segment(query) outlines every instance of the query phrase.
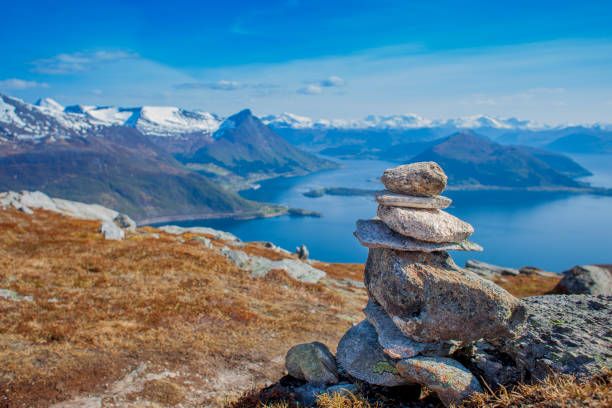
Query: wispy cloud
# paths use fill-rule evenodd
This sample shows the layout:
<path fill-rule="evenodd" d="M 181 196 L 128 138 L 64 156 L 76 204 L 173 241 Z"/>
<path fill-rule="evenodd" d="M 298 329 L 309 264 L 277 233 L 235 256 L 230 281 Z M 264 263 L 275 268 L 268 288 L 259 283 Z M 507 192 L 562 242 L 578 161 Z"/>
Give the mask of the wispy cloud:
<path fill-rule="evenodd" d="M 53 57 L 36 60 L 31 63 L 33 66 L 32 71 L 43 74 L 55 75 L 70 74 L 88 71 L 96 67 L 96 65 L 103 63 L 138 57 L 136 53 L 124 51 L 97 51 L 95 52 L 80 52 L 69 54 L 59 54 Z"/>
<path fill-rule="evenodd" d="M 280 85 L 265 82 L 257 83 L 243 83 L 238 81 L 228 80 L 221 80 L 216 82 L 188 82 L 175 85 L 174 88 L 178 90 L 191 90 L 204 89 L 226 91 L 230 91 L 241 90 L 246 88 L 250 88 L 262 90 L 268 90 L 278 88 Z"/>
<path fill-rule="evenodd" d="M 345 80 L 342 78 L 338 76 L 331 76 L 319 82 L 320 86 L 325 87 L 336 87 L 345 85 Z"/>
<path fill-rule="evenodd" d="M 320 86 L 312 84 L 302 88 L 299 88 L 296 92 L 300 94 L 309 95 L 315 95 L 320 94 L 322 93 L 322 89 Z"/>
<path fill-rule="evenodd" d="M 33 81 L 31 81 L 14 78 L 4 80 L 0 81 L 0 88 L 4 89 L 13 90 L 21 90 L 33 88 L 47 88 L 50 86 L 46 83 L 44 83 Z"/>

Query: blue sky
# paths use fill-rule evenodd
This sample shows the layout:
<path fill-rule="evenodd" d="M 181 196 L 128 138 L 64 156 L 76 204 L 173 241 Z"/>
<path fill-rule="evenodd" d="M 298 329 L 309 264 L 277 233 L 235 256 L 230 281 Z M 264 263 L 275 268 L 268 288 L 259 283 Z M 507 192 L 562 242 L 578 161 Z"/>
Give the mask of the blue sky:
<path fill-rule="evenodd" d="M 547 122 L 612 122 L 612 2 L 608 1 L 359 1 L 315 1 L 295 0 L 273 1 L 106 1 L 102 2 L 50 1 L 6 2 L 2 5 L 0 91 L 32 101 L 40 96 L 51 97 L 64 104 L 133 105 L 175 105 L 227 114 L 249 107 L 259 114 L 290 112 L 321 118 L 359 118 L 369 114 L 416 113 L 431 118 L 444 118 L 482 113 L 504 117 L 511 116 Z"/>

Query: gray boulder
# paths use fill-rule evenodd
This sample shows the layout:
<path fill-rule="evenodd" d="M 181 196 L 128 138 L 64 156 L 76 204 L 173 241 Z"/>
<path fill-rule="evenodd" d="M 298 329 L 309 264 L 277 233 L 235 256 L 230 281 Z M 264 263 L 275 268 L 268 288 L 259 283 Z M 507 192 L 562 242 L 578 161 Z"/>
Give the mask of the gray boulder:
<path fill-rule="evenodd" d="M 317 342 L 297 345 L 291 348 L 288 352 L 285 359 L 285 365 L 289 375 L 295 378 L 318 384 L 338 384 L 338 371 L 335 359 L 329 350 L 324 344 Z"/>
<path fill-rule="evenodd" d="M 390 207 L 379 205 L 377 213 L 379 218 L 391 229 L 398 233 L 418 240 L 439 243 L 450 243 L 462 241 L 468 238 L 475 231 L 471 225 L 444 211 L 440 210 L 416 209 L 394 207 Z"/>
<path fill-rule="evenodd" d="M 125 236 L 125 232 L 120 228 L 111 220 L 102 220 L 99 231 L 104 237 L 105 239 L 110 240 L 122 240 Z"/>
<path fill-rule="evenodd" d="M 387 356 L 378 342 L 378 337 L 375 329 L 366 319 L 360 323 L 352 327 L 343 337 L 340 341 L 337 352 L 337 362 L 346 373 L 353 377 L 370 384 L 386 386 L 396 386 L 414 384 L 415 382 L 399 375 L 396 365 L 397 361 Z"/>
<path fill-rule="evenodd" d="M 445 189 L 447 181 L 447 176 L 439 165 L 434 162 L 419 162 L 408 164 L 385 170 L 380 180 L 390 192 L 408 195 L 425 197 L 438 195 Z"/>
<path fill-rule="evenodd" d="M 513 296 L 495 284 L 455 265 L 451 257 L 445 252 L 424 253 L 395 251 L 382 248 L 370 249 L 365 271 L 365 284 L 371 298 L 381 305 L 404 335 L 418 342 L 439 342 L 445 340 L 455 340 L 465 342 L 474 341 L 481 338 L 490 339 L 509 336 L 524 321 L 525 313 L 524 306 Z"/>
<path fill-rule="evenodd" d="M 124 214 L 118 214 L 113 220 L 120 228 L 125 229 L 129 231 L 135 231 L 137 226 L 136 222 L 131 219 L 131 218 Z"/>
<path fill-rule="evenodd" d="M 506 339 L 501 343 L 500 350 L 511 356 L 526 378 L 543 379 L 552 372 L 557 372 L 584 377 L 599 373 L 605 368 L 612 368 L 612 296 L 562 295 L 547 295 L 521 299 L 528 313 L 527 322 L 516 338 Z"/>
<path fill-rule="evenodd" d="M 418 355 L 435 356 L 448 356 L 458 349 L 461 344 L 460 342 L 448 341 L 429 343 L 422 343 L 416 342 L 405 336 L 397 327 L 381 306 L 369 300 L 364 312 L 367 317 L 369 322 L 375 327 L 378 337 L 378 341 L 382 348 L 385 354 L 394 359 L 403 359 L 413 357 Z"/>
<path fill-rule="evenodd" d="M 426 387 L 436 393 L 439 398 L 446 407 L 459 405 L 472 394 L 483 391 L 475 376 L 458 362 L 450 358 L 438 357 L 415 357 L 402 360 L 397 363 L 397 371 L 404 377 Z"/>
<path fill-rule="evenodd" d="M 402 251 L 409 251 L 428 252 L 452 250 L 467 251 L 483 251 L 482 247 L 472 242 L 465 240 L 457 242 L 445 243 L 437 243 L 417 240 L 398 233 L 392 230 L 383 222 L 379 220 L 371 219 L 373 220 L 358 220 L 356 224 L 356 230 L 353 234 L 363 246 L 370 248 L 387 248 Z"/>
<path fill-rule="evenodd" d="M 479 275 L 486 278 L 491 278 L 497 276 L 503 275 L 518 276 L 520 273 L 518 269 L 504 267 L 498 266 L 483 262 L 475 260 L 467 260 L 464 268 Z"/>
<path fill-rule="evenodd" d="M 580 266 L 576 266 L 569 270 L 564 272 L 561 280 L 553 290 L 553 292 L 563 294 L 612 295 L 612 265 L 584 265 Z"/>

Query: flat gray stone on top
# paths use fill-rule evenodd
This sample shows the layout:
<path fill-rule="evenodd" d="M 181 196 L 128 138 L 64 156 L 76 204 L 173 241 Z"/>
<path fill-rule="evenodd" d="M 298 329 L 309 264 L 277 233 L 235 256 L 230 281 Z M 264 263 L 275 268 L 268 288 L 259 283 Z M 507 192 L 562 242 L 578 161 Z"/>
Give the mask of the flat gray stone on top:
<path fill-rule="evenodd" d="M 383 190 L 375 193 L 375 199 L 379 204 L 396 207 L 420 208 L 437 209 L 445 209 L 452 203 L 452 199 L 438 195 L 430 197 L 420 197 L 394 193 L 387 190 Z"/>
<path fill-rule="evenodd" d="M 385 185 L 386 189 L 396 193 L 418 196 L 435 196 L 441 193 L 446 186 L 447 180 L 447 176 L 439 165 L 434 162 L 417 162 L 415 163 L 401 165 L 397 167 L 385 170 L 381 178 L 381 182 Z"/>
<path fill-rule="evenodd" d="M 354 234 L 362 245 L 369 248 L 385 248 L 403 251 L 432 252 L 437 251 L 457 250 L 462 251 L 482 251 L 483 249 L 480 245 L 466 240 L 452 243 L 437 243 L 417 240 L 400 234 L 390 229 L 385 223 L 380 220 L 358 220 L 356 224 L 357 228 Z"/>

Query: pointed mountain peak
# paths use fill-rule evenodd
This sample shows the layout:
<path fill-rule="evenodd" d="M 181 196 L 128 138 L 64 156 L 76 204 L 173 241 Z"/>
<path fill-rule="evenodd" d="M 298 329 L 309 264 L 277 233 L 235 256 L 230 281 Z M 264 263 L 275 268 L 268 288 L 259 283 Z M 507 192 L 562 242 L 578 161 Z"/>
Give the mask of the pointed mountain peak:
<path fill-rule="evenodd" d="M 56 101 L 50 98 L 41 98 L 36 101 L 34 105 L 39 107 L 48 109 L 54 111 L 64 111 L 64 106 L 63 106 Z"/>
<path fill-rule="evenodd" d="M 249 118 L 253 117 L 253 115 L 250 109 L 245 109 L 229 117 L 228 120 L 232 120 L 233 121 L 237 124 L 239 124 L 243 121 Z"/>

